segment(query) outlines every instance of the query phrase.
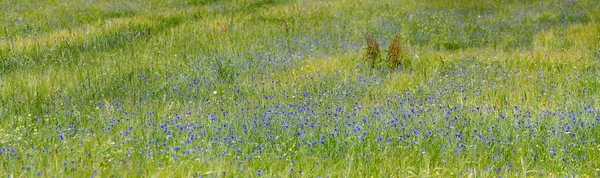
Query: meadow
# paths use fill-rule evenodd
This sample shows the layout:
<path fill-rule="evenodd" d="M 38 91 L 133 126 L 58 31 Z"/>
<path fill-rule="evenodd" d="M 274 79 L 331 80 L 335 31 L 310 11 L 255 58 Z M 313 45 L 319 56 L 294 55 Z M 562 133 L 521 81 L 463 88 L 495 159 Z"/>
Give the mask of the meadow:
<path fill-rule="evenodd" d="M 490 0 L 482 1 L 460 0 L 448 1 L 426 0 L 160 0 L 2 0 L 0 6 L 0 95 L 0 177 L 372 177 L 600 177 L 600 0 L 558 0 L 536 1 Z M 380 46 L 378 60 L 385 61 L 391 53 L 400 53 L 400 63 L 391 66 L 372 63 L 367 37 Z M 388 47 L 396 34 L 400 51 Z"/>

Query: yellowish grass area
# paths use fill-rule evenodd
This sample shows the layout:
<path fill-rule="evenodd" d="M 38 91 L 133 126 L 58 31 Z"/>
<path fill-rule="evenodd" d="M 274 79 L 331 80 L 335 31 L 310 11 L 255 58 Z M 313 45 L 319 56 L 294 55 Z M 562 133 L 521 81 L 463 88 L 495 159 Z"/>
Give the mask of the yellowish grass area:
<path fill-rule="evenodd" d="M 313 75 L 319 73 L 324 73 L 329 74 L 337 72 L 344 73 L 356 73 L 361 69 L 354 67 L 354 61 L 352 61 L 353 56 L 349 55 L 343 55 L 341 56 L 333 56 L 319 57 L 303 61 L 299 68 L 295 69 L 292 74 L 296 73 L 300 73 L 306 75 Z"/>
<path fill-rule="evenodd" d="M 298 97 L 302 94 L 300 90 L 302 86 L 313 84 L 317 81 L 305 79 L 308 77 L 320 75 L 333 75 L 338 72 L 343 74 L 356 73 L 360 68 L 353 66 L 354 62 L 352 61 L 353 55 L 342 55 L 338 56 L 322 56 L 304 60 L 297 66 L 290 69 L 277 71 L 273 73 L 269 73 L 263 77 L 257 79 L 257 83 L 264 83 L 264 86 L 258 87 L 265 90 L 259 93 L 276 93 L 279 91 L 286 91 L 294 94 L 294 97 Z M 340 80 L 350 80 L 350 77 L 344 77 Z M 294 99 L 293 97 L 288 99 Z M 279 82 L 272 82 L 277 81 Z"/>
<path fill-rule="evenodd" d="M 352 6 L 356 6 L 357 2 L 333 1 L 309 2 L 311 1 L 301 1 L 301 2 L 290 4 L 281 4 L 270 6 L 265 7 L 260 9 L 258 16 L 263 18 L 277 20 L 294 20 L 299 18 L 302 19 L 309 19 L 323 17 L 328 17 L 323 13 L 331 13 L 329 9 L 341 9 L 346 8 Z"/>
<path fill-rule="evenodd" d="M 0 81 L 5 86 L 0 88 L 0 94 L 5 95 L 20 93 L 19 94 L 27 93 L 27 96 L 35 98 L 51 98 L 61 86 L 63 90 L 73 89 L 86 79 L 107 77 L 116 75 L 118 70 L 119 73 L 130 73 L 138 70 L 149 69 L 151 68 L 157 71 L 166 71 L 168 66 L 171 69 L 176 68 L 180 68 L 184 66 L 183 61 L 177 60 L 163 60 L 155 56 L 156 51 L 152 51 L 152 45 L 156 46 L 161 41 L 174 39 L 172 38 L 165 39 L 159 38 L 154 40 L 155 43 L 137 46 L 134 50 L 115 56 L 114 50 L 122 50 L 117 49 L 101 52 L 91 51 L 80 55 L 87 59 L 76 67 L 63 67 L 49 64 L 47 68 L 40 70 L 24 70 L 17 73 L 14 72 L 0 75 Z M 61 43 L 67 42 L 82 41 L 108 33 L 126 30 L 133 26 L 151 26 L 157 23 L 147 16 L 136 16 L 132 17 L 109 19 L 100 23 L 89 24 L 84 27 L 73 29 L 62 29 L 42 37 L 20 37 L 7 41 L 0 42 L 0 48 L 9 49 L 16 53 L 22 53 L 37 47 L 50 45 L 51 46 Z M 190 25 L 181 25 L 174 27 L 170 30 L 170 37 L 177 35 L 181 40 L 183 32 L 197 25 L 207 21 L 206 19 Z M 176 54 L 166 54 L 161 57 L 169 58 L 176 57 Z M 207 29 L 205 25 L 197 28 Z M 192 39 L 192 41 L 199 41 L 199 39 Z M 169 41 L 170 45 L 175 42 Z M 157 64 L 152 66 L 151 62 Z M 166 62 L 169 64 L 160 65 Z M 162 14 L 166 16 L 172 14 Z M 14 90 L 14 88 L 19 88 L 19 90 Z M 34 102 L 37 100 L 29 100 Z"/>
<path fill-rule="evenodd" d="M 569 55 L 574 54 L 570 52 L 579 52 L 573 50 L 580 50 L 579 54 L 581 54 L 585 51 L 589 50 L 593 50 L 600 46 L 600 26 L 595 22 L 589 22 L 585 24 L 575 24 L 570 26 L 565 30 L 558 28 L 553 28 L 545 32 L 537 34 L 535 38 L 534 45 L 535 46 L 534 51 L 552 51 L 561 52 L 565 51 Z"/>
<path fill-rule="evenodd" d="M 143 15 L 139 15 L 128 17 L 110 18 L 91 23 L 78 27 L 61 29 L 42 36 L 17 36 L 9 38 L 9 40 L 0 41 L 0 49 L 3 51 L 11 51 L 15 53 L 20 53 L 28 51 L 35 47 L 40 47 L 44 45 L 52 47 L 53 45 L 65 43 L 80 42 L 97 37 L 108 34 L 127 30 L 133 27 L 152 27 L 158 25 L 160 19 L 171 17 L 185 19 L 201 15 L 210 13 L 211 9 L 203 6 L 194 7 L 182 10 L 175 10 L 153 14 Z"/>
<path fill-rule="evenodd" d="M 384 87 L 384 92 L 391 93 L 398 93 L 404 91 L 409 88 L 415 86 L 416 83 L 420 81 L 419 78 L 415 78 L 415 75 L 414 75 L 408 72 L 403 71 L 399 72 L 389 73 L 383 85 Z"/>
<path fill-rule="evenodd" d="M 104 21 L 100 23 L 90 24 L 74 29 L 63 29 L 56 31 L 44 36 L 36 37 L 23 37 L 25 36 L 16 37 L 8 41 L 4 41 L 0 42 L 0 48 L 7 49 L 16 53 L 21 53 L 31 49 L 36 46 L 58 44 L 68 41 L 83 40 L 92 36 L 96 36 L 125 29 L 135 25 L 150 25 L 149 18 L 137 16 L 135 17 L 129 17 L 110 19 Z"/>

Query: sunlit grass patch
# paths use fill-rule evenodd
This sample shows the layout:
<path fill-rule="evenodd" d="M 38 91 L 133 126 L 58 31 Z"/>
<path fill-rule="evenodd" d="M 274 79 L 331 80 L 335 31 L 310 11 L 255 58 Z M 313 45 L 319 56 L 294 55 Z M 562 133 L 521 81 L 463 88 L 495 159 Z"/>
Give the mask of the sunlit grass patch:
<path fill-rule="evenodd" d="M 534 43 L 534 50 L 540 51 L 555 51 L 559 52 L 566 51 L 571 50 L 565 54 L 573 54 L 572 52 L 576 52 L 575 54 L 582 54 L 589 50 L 593 50 L 600 46 L 599 41 L 600 31 L 600 27 L 594 22 L 590 22 L 583 24 L 575 24 L 571 25 L 566 28 L 554 28 L 536 35 Z M 578 52 L 573 50 L 579 50 Z"/>
<path fill-rule="evenodd" d="M 109 19 L 105 21 L 91 25 L 87 25 L 82 27 L 62 29 L 48 34 L 42 37 L 19 37 L 11 38 L 10 40 L 0 43 L 0 47 L 4 48 L 6 51 L 10 51 L 14 53 L 25 53 L 36 45 L 45 45 L 65 43 L 78 43 L 74 41 L 81 41 L 92 36 L 96 36 L 108 33 L 122 29 L 130 28 L 136 25 L 150 25 L 150 20 L 146 17 L 127 17 L 125 18 Z"/>
<path fill-rule="evenodd" d="M 81 54 L 105 51 L 124 46 L 132 45 L 139 40 L 144 40 L 180 24 L 184 21 L 203 17 L 197 15 L 206 12 L 205 8 L 200 7 L 180 11 L 168 12 L 143 16 L 112 19 L 99 22 L 95 24 L 75 29 L 63 29 L 51 34 L 47 37 L 43 38 L 35 37 L 29 37 L 17 38 L 13 40 L 5 41 L 0 45 L 2 52 L 2 73 L 10 72 L 11 69 L 20 68 L 27 66 L 43 67 L 49 65 L 76 65 L 81 62 L 77 58 L 81 58 Z"/>
<path fill-rule="evenodd" d="M 417 78 L 412 74 L 408 72 L 394 72 L 387 75 L 386 80 L 385 80 L 383 85 L 384 91 L 391 93 L 401 93 L 416 86 L 417 81 L 421 81 L 419 79 L 420 76 L 416 76 Z"/>
<path fill-rule="evenodd" d="M 275 23 L 288 22 L 296 22 L 302 25 L 307 25 L 313 22 L 320 20 L 324 20 L 324 18 L 329 17 L 333 14 L 332 10 L 336 10 L 351 7 L 356 2 L 329 1 L 323 1 L 321 2 L 300 2 L 285 4 L 279 4 L 271 6 L 267 6 L 263 8 L 257 13 L 260 18 L 267 21 L 271 21 Z"/>
<path fill-rule="evenodd" d="M 320 73 L 328 74 L 339 73 L 356 73 L 361 70 L 365 70 L 356 66 L 360 64 L 355 60 L 356 56 L 350 55 L 340 55 L 338 56 L 331 56 L 317 57 L 313 58 L 303 61 L 298 69 L 294 70 L 299 74 L 308 75 L 308 76 Z"/>

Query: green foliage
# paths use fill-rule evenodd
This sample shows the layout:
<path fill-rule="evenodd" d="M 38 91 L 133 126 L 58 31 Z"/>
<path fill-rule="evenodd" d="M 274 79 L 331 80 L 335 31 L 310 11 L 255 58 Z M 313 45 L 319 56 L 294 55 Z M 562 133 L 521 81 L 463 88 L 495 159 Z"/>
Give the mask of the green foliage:
<path fill-rule="evenodd" d="M 230 84 L 234 82 L 236 74 L 235 75 L 235 70 L 233 70 L 233 67 L 231 63 L 231 60 L 226 59 L 222 59 L 220 60 L 215 62 L 215 66 L 218 78 L 224 82 Z"/>
<path fill-rule="evenodd" d="M 129 0 L 63 1 L 0 0 L 0 28 L 3 32 L 0 36 L 0 176 L 10 177 L 66 177 L 199 177 L 254 177 L 260 169 L 261 176 L 276 177 L 490 177 L 494 176 L 551 177 L 565 176 L 598 177 L 598 159 L 600 76 L 600 5 L 594 0 L 568 1 L 416 1 L 372 0 L 368 1 L 214 0 L 149 1 Z"/>

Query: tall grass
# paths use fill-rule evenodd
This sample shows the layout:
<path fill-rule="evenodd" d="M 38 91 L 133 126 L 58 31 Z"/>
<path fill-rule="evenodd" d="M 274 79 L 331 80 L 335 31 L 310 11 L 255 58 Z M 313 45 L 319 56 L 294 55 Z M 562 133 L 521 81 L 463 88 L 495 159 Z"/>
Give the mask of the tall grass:
<path fill-rule="evenodd" d="M 107 177 L 111 176 L 196 177 L 252 177 L 256 176 L 289 177 L 455 177 L 462 176 L 485 177 L 498 176 L 511 177 L 598 176 L 599 100 L 599 5 L 593 1 L 485 2 L 457 1 L 249 1 L 242 0 L 220 1 L 0 1 L 3 35 L 0 40 L 0 177 Z M 388 46 L 384 53 L 379 45 Z M 391 65 L 392 70 L 378 65 Z"/>

